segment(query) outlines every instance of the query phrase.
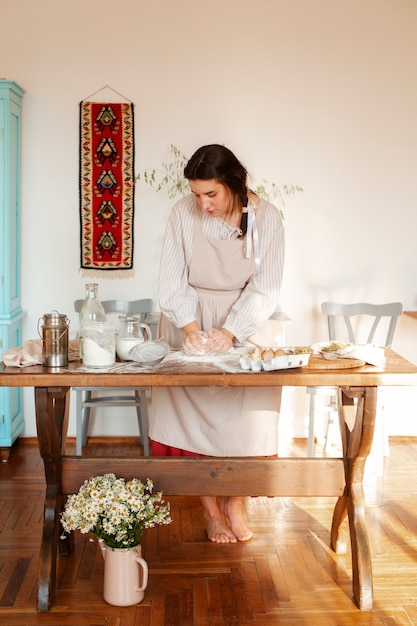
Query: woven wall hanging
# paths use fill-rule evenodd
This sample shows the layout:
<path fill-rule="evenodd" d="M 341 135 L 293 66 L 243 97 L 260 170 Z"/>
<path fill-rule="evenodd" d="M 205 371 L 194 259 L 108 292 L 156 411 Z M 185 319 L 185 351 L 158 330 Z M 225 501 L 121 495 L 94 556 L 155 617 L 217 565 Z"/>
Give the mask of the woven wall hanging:
<path fill-rule="evenodd" d="M 133 268 L 134 210 L 134 114 L 133 103 L 95 102 L 85 100 L 80 103 L 80 216 L 81 266 L 83 273 L 97 276 L 97 272 L 104 271 L 107 277 L 127 277 Z"/>

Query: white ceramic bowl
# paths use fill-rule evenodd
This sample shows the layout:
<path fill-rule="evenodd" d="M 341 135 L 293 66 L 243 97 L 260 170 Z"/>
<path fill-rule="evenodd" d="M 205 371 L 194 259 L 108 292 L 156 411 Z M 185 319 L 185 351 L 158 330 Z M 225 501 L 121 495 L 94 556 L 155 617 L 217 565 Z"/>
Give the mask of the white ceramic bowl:
<path fill-rule="evenodd" d="M 324 358 L 324 359 L 332 361 L 333 360 L 337 360 L 335 359 L 339 358 L 339 352 L 321 351 L 320 353 Z"/>

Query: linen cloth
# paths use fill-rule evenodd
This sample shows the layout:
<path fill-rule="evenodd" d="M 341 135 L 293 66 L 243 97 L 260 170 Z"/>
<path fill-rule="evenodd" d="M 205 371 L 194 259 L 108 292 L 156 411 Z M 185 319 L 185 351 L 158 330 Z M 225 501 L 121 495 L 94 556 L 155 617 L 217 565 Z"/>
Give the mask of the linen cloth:
<path fill-rule="evenodd" d="M 11 367 L 26 367 L 28 366 L 42 364 L 42 342 L 41 338 L 36 340 L 29 340 L 23 343 L 22 347 L 17 347 L 4 350 L 2 354 L 2 360 L 5 365 Z M 69 352 L 68 357 L 69 361 L 77 360 L 79 357 L 79 339 L 69 340 Z"/>

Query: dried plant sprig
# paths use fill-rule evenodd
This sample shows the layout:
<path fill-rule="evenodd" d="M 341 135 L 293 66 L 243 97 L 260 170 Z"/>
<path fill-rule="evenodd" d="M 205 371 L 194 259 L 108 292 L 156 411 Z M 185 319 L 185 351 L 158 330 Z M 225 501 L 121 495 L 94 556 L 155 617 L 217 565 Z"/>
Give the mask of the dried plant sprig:
<path fill-rule="evenodd" d="M 155 186 L 158 193 L 166 188 L 169 198 L 171 199 L 188 194 L 190 190 L 188 183 L 183 174 L 188 158 L 177 146 L 171 144 L 170 148 L 171 160 L 162 162 L 162 170 L 152 169 L 145 170 L 136 176 L 135 182 L 141 181 L 151 186 Z M 279 184 L 263 179 L 260 184 L 253 187 L 253 191 L 259 196 L 267 200 L 276 199 L 279 203 L 282 214 L 282 209 L 285 205 L 285 198 L 291 195 L 303 192 L 303 188 L 297 185 L 291 184 Z"/>
<path fill-rule="evenodd" d="M 151 169 L 145 170 L 136 176 L 135 181 L 142 181 L 151 186 L 156 186 L 157 193 L 167 187 L 168 198 L 173 199 L 179 195 L 185 195 L 189 193 L 190 189 L 188 183 L 183 174 L 188 159 L 176 145 L 171 144 L 170 148 L 171 160 L 162 162 L 162 170 Z"/>

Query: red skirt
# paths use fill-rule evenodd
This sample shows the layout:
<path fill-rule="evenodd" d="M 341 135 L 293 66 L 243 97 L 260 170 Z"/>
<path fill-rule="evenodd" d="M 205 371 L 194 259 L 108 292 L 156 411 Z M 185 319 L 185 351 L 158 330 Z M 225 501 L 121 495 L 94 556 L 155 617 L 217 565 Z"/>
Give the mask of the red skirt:
<path fill-rule="evenodd" d="M 152 440 L 151 443 L 151 450 L 152 456 L 171 457 L 203 457 L 207 455 L 205 455 L 185 450 L 180 449 L 175 447 L 166 445 Z M 276 454 L 263 457 L 256 457 L 259 458 L 275 458 L 279 455 Z"/>
<path fill-rule="evenodd" d="M 180 449 L 175 447 L 166 445 L 152 440 L 151 443 L 151 448 L 152 456 L 173 457 L 189 456 L 190 457 L 198 457 L 205 456 L 198 453 Z"/>

